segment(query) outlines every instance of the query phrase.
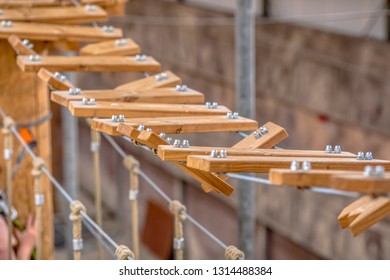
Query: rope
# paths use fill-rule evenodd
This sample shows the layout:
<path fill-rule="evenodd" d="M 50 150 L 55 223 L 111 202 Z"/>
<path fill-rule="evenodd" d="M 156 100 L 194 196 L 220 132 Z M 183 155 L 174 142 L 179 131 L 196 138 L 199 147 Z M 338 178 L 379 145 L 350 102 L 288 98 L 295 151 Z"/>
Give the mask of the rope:
<path fill-rule="evenodd" d="M 245 256 L 243 252 L 235 247 L 236 246 L 228 246 L 225 251 L 225 258 L 228 260 L 244 260 Z"/>
<path fill-rule="evenodd" d="M 131 211 L 132 219 L 131 218 L 132 226 L 132 242 L 135 258 L 135 259 L 139 259 L 140 255 L 139 236 L 139 211 L 138 204 L 139 180 L 138 175 L 139 167 L 139 163 L 132 155 L 128 155 L 123 159 L 123 163 L 125 167 L 129 172 L 129 198 L 131 207 Z"/>
<path fill-rule="evenodd" d="M 115 252 L 115 253 L 118 258 L 118 260 L 129 260 L 134 259 L 134 253 L 127 247 L 123 245 L 119 245 L 121 246 L 118 246 Z"/>
<path fill-rule="evenodd" d="M 34 159 L 33 164 L 32 174 L 34 178 L 34 182 L 35 204 L 35 215 L 37 226 L 37 239 L 36 243 L 37 253 L 37 259 L 41 261 L 43 254 L 42 255 L 43 249 L 43 209 L 44 201 L 42 175 L 42 168 L 44 165 L 44 161 L 40 158 L 36 158 L 38 159 Z"/>
<path fill-rule="evenodd" d="M 174 216 L 175 218 L 175 227 L 174 225 L 175 232 L 174 243 L 175 255 L 175 259 L 178 260 L 183 260 L 184 254 L 184 238 L 183 223 L 186 219 L 186 217 L 184 213 L 186 212 L 186 207 L 178 201 L 177 200 L 173 200 L 169 205 L 169 209 Z"/>
<path fill-rule="evenodd" d="M 83 249 L 82 230 L 82 221 L 83 217 L 81 213 L 82 212 L 86 212 L 85 206 L 80 202 L 80 201 L 76 200 L 71 202 L 70 207 L 71 213 L 69 217 L 69 218 L 73 223 L 73 241 L 74 259 L 76 260 L 80 260 L 81 256 L 81 250 Z"/>
<path fill-rule="evenodd" d="M 13 120 L 9 117 L 5 117 L 3 121 L 4 122 L 4 126 L 2 130 L 3 136 L 3 150 L 4 152 L 3 156 L 5 161 L 6 185 L 8 200 L 9 201 L 8 206 L 7 224 L 8 226 L 8 259 L 12 260 L 12 228 L 11 209 L 13 202 L 13 192 L 12 169 L 13 147 L 13 140 L 12 136 L 11 129 L 14 124 Z"/>
<path fill-rule="evenodd" d="M 101 185 L 100 161 L 100 153 L 101 135 L 98 131 L 91 129 L 91 151 L 93 155 L 94 168 L 95 190 L 95 204 L 96 218 L 96 222 L 99 227 L 103 228 L 102 202 Z M 102 259 L 103 249 L 100 243 L 98 241 L 98 259 Z"/>
<path fill-rule="evenodd" d="M 42 124 L 52 119 L 52 114 L 50 111 L 48 114 L 36 120 L 31 122 L 15 123 L 15 126 L 18 128 L 30 128 L 41 125 Z M 3 126 L 3 122 L 0 122 L 0 126 Z"/>

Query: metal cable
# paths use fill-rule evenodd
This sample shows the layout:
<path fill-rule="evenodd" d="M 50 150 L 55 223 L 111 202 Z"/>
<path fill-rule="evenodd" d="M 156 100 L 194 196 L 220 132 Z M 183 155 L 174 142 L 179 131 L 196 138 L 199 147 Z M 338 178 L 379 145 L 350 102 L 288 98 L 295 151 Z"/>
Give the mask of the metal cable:
<path fill-rule="evenodd" d="M 117 258 L 114 251 L 111 249 L 104 239 L 100 237 L 100 236 L 88 222 L 85 222 L 83 219 L 83 224 L 88 230 L 100 243 L 113 258 L 113 259 L 117 259 Z"/>

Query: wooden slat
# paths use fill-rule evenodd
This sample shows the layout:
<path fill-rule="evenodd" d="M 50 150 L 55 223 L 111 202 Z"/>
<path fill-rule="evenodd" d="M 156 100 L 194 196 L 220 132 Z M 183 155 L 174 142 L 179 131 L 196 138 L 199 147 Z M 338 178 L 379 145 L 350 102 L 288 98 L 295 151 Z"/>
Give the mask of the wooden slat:
<path fill-rule="evenodd" d="M 10 28 L 0 26 L 0 39 L 5 39 L 14 34 L 21 38 L 26 39 L 42 41 L 53 41 L 66 40 L 72 42 L 93 42 L 111 39 L 117 39 L 122 38 L 123 34 L 121 29 L 116 28 L 111 32 L 106 32 L 101 28 L 97 28 L 85 26 L 76 26 L 33 23 L 13 22 L 12 27 Z"/>
<path fill-rule="evenodd" d="M 170 117 L 127 119 L 125 123 L 120 123 L 112 122 L 111 119 L 94 119 L 92 123 L 92 128 L 105 133 L 115 136 L 121 135 L 121 133 L 117 131 L 118 126 L 126 126 L 137 127 L 142 124 L 147 128 L 151 128 L 154 132 L 159 133 L 163 132 L 167 134 L 197 133 L 204 132 L 215 132 L 230 131 L 249 130 L 257 126 L 257 122 L 255 121 L 243 118 L 238 119 L 233 122 L 228 122 L 224 116 L 197 116 L 196 118 L 192 117 Z"/>
<path fill-rule="evenodd" d="M 182 92 L 178 91 L 174 88 L 158 88 L 160 89 L 136 90 L 82 90 L 80 95 L 71 95 L 66 91 L 53 91 L 51 95 L 51 100 L 63 106 L 67 107 L 70 101 L 80 101 L 84 98 L 95 98 L 96 101 L 115 101 L 120 102 L 143 103 L 167 103 L 174 104 L 178 103 L 185 104 L 200 104 L 204 103 L 204 94 L 194 90 L 189 90 L 186 92 Z"/>
<path fill-rule="evenodd" d="M 273 147 L 283 140 L 289 136 L 285 129 L 271 122 L 267 122 L 264 126 L 269 132 L 257 139 L 253 134 L 251 134 L 234 145 L 233 148 L 262 148 L 264 149 Z M 260 133 L 260 129 L 255 130 Z"/>
<path fill-rule="evenodd" d="M 173 87 L 181 84 L 181 79 L 173 73 L 170 71 L 166 71 L 161 73 L 141 79 L 124 84 L 121 85 L 115 88 L 115 90 L 128 90 L 149 89 L 167 87 Z M 165 79 L 158 80 L 157 77 L 162 74 L 165 74 L 167 78 Z"/>
<path fill-rule="evenodd" d="M 38 54 L 34 51 L 34 49 L 27 47 L 29 46 L 24 45 L 20 39 L 20 38 L 15 35 L 12 35 L 8 37 L 8 41 L 14 50 L 18 55 L 34 55 Z"/>
<path fill-rule="evenodd" d="M 212 150 L 226 150 L 229 156 L 254 156 L 287 157 L 316 157 L 345 158 L 356 158 L 356 155 L 348 152 L 343 152 L 339 154 L 328 154 L 323 151 L 299 150 L 295 150 L 263 149 L 234 148 L 218 147 L 204 147 L 192 146 L 186 149 L 176 148 L 172 146 L 160 146 L 158 152 L 158 156 L 164 161 L 177 161 L 186 162 L 188 155 L 202 155 L 206 156 L 210 154 Z"/>
<path fill-rule="evenodd" d="M 0 15 L 0 20 L 22 21 L 27 22 L 61 23 L 62 24 L 77 24 L 84 23 L 101 21 L 105 21 L 108 19 L 108 15 L 102 8 L 98 6 L 94 6 L 94 10 L 89 11 L 84 6 L 76 7 L 55 7 L 33 8 L 29 7 L 14 9 L 3 9 Z"/>
<path fill-rule="evenodd" d="M 349 229 L 354 237 L 365 231 L 369 228 L 385 218 L 390 214 L 390 199 L 386 197 L 377 197 L 374 201 L 367 204 L 358 216 L 349 224 Z"/>
<path fill-rule="evenodd" d="M 30 7 L 43 6 L 54 6 L 59 4 L 58 0 L 0 0 L 0 8 L 13 8 L 26 6 Z"/>
<path fill-rule="evenodd" d="M 116 40 L 111 40 L 87 45 L 80 49 L 79 55 L 83 56 L 126 56 L 138 54 L 140 53 L 140 49 L 139 45 L 134 42 L 131 38 L 122 39 L 127 43 L 118 44 Z"/>
<path fill-rule="evenodd" d="M 341 228 L 347 228 L 353 220 L 357 217 L 355 213 L 361 212 L 365 207 L 367 205 L 373 201 L 375 199 L 371 196 L 363 196 L 352 203 L 343 209 L 341 213 L 339 214 L 338 219 L 339 224 Z"/>
<path fill-rule="evenodd" d="M 83 117 L 94 117 L 109 118 L 113 115 L 123 115 L 127 118 L 153 117 L 188 116 L 224 115 L 231 110 L 221 105 L 218 109 L 208 109 L 201 105 L 171 104 L 134 103 L 123 103 L 101 102 L 96 102 L 96 105 L 84 105 L 82 102 L 74 101 L 69 102 L 69 109 L 74 116 Z"/>
<path fill-rule="evenodd" d="M 39 61 L 31 61 L 28 56 L 17 56 L 17 65 L 24 71 L 29 72 L 37 72 L 41 68 L 45 68 L 50 71 L 97 71 L 102 72 L 111 71 L 127 71 L 150 72 L 155 72 L 160 71 L 161 66 L 153 57 L 148 57 L 148 61 L 136 61 L 134 56 L 125 57 L 111 56 L 98 57 L 94 56 L 76 56 L 72 57 L 68 56 L 42 56 Z"/>
<path fill-rule="evenodd" d="M 257 157 L 229 156 L 226 158 L 212 158 L 209 156 L 188 156 L 187 161 L 187 166 L 198 169 L 211 172 L 219 172 L 223 173 L 232 172 L 243 172 L 268 173 L 271 168 L 289 168 L 292 161 L 310 161 L 313 169 L 349 170 L 356 171 L 362 171 L 367 164 L 367 161 L 345 158 L 314 158 L 292 157 Z M 390 170 L 390 162 L 383 160 L 371 160 L 369 164 L 374 166 L 379 165 L 383 165 L 386 170 Z"/>
<path fill-rule="evenodd" d="M 67 79 L 65 81 L 61 81 L 55 78 L 53 73 L 49 71 L 44 68 L 41 68 L 37 74 L 39 78 L 47 84 L 56 89 L 63 90 L 68 90 L 71 88 L 75 88 L 73 84 Z"/>
<path fill-rule="evenodd" d="M 334 176 L 331 180 L 331 187 L 336 189 L 348 191 L 352 191 L 364 193 L 368 194 L 389 193 L 390 191 L 390 173 L 386 173 L 384 177 L 382 178 L 365 177 L 362 173 L 358 174 L 349 174 Z"/>

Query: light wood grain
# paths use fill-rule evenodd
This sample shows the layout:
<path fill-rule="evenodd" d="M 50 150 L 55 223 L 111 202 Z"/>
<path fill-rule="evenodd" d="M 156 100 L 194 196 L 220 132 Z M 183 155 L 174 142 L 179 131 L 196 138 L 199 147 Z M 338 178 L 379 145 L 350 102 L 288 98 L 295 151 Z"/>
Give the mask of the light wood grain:
<path fill-rule="evenodd" d="M 53 73 L 49 71 L 44 68 L 41 68 L 38 72 L 37 76 L 48 85 L 56 89 L 63 90 L 68 90 L 71 88 L 75 88 L 75 87 L 67 78 L 65 81 L 61 81 L 55 78 Z"/>
<path fill-rule="evenodd" d="M 335 189 L 359 192 L 368 194 L 372 194 L 389 193 L 390 191 L 390 173 L 386 173 L 383 178 L 366 177 L 361 173 L 359 174 L 348 174 L 335 176 L 331 179 L 330 186 Z"/>
<path fill-rule="evenodd" d="M 51 95 L 51 100 L 63 106 L 67 107 L 70 101 L 80 101 L 84 98 L 95 98 L 96 101 L 114 101 L 119 102 L 142 103 L 160 103 L 177 104 L 175 103 L 184 104 L 200 104 L 204 103 L 204 95 L 198 91 L 192 90 L 185 92 L 180 92 L 173 88 L 157 88 L 159 89 L 135 90 L 82 90 L 80 95 L 71 95 L 66 91 L 53 91 Z"/>
<path fill-rule="evenodd" d="M 209 156 L 188 156 L 187 161 L 187 166 L 198 169 L 211 172 L 219 172 L 223 173 L 232 172 L 243 172 L 264 173 L 268 173 L 271 168 L 289 168 L 292 161 L 310 161 L 313 169 L 347 170 L 356 171 L 362 171 L 367 164 L 367 162 L 348 158 L 315 158 L 293 157 L 253 157 L 249 156 L 245 157 L 241 156 L 229 156 L 226 158 L 212 158 Z M 390 170 L 390 162 L 383 160 L 372 160 L 369 165 L 383 165 L 386 170 Z"/>
<path fill-rule="evenodd" d="M 343 152 L 339 154 L 328 154 L 323 151 L 309 150 L 289 150 L 285 149 L 281 150 L 277 149 L 263 149 L 241 148 L 213 147 L 206 147 L 192 146 L 186 149 L 176 148 L 172 146 L 160 146 L 158 152 L 158 156 L 164 161 L 177 161 L 186 162 L 188 155 L 210 155 L 212 150 L 226 150 L 229 156 L 249 156 L 292 157 L 318 157 L 325 158 L 323 157 L 338 158 L 356 158 L 356 155 L 348 152 Z M 251 130 L 249 129 L 242 129 L 245 130 Z"/>
<path fill-rule="evenodd" d="M 16 54 L 21 55 L 37 55 L 37 54 L 32 48 L 28 48 L 27 46 L 23 44 L 19 37 L 18 37 L 15 35 L 11 35 L 8 37 L 8 41 L 16 53 Z"/>
<path fill-rule="evenodd" d="M 79 54 L 82 56 L 126 56 L 138 54 L 140 53 L 140 49 L 139 45 L 134 42 L 131 38 L 125 38 L 126 44 L 117 46 L 116 40 L 110 40 L 106 41 L 87 45 L 80 49 Z"/>
<path fill-rule="evenodd" d="M 42 56 L 39 61 L 31 61 L 28 56 L 17 56 L 17 63 L 22 71 L 31 72 L 37 72 L 40 68 L 45 68 L 50 71 L 84 71 L 107 72 L 117 71 L 140 72 L 156 72 L 161 70 L 161 66 L 153 57 L 148 57 L 148 61 L 136 61 L 135 57 L 131 56 L 126 57 L 110 56 L 103 56 L 99 57 L 93 56 L 76 56 L 72 57 L 68 56 Z"/>
<path fill-rule="evenodd" d="M 167 79 L 160 80 L 160 81 L 156 79 L 157 76 L 162 74 L 161 73 L 154 75 L 141 79 L 120 85 L 114 89 L 117 90 L 128 90 L 149 89 L 167 87 L 173 87 L 181 84 L 181 79 L 173 73 L 170 71 L 166 71 L 162 73 L 164 73 L 167 75 Z"/>
<path fill-rule="evenodd" d="M 87 11 L 83 6 L 77 7 L 48 7 L 40 8 L 42 7 L 34 8 L 29 7 L 14 9 L 3 9 L 2 14 L 0 14 L 0 20 L 22 21 L 27 22 L 61 23 L 62 24 L 78 24 L 82 23 L 95 22 L 105 21 L 108 19 L 108 15 L 101 7 L 95 6 L 95 11 Z"/>
<path fill-rule="evenodd" d="M 49 24 L 33 23 L 13 22 L 11 29 L 0 26 L 0 39 L 5 39 L 14 34 L 21 38 L 26 39 L 42 41 L 57 41 L 64 40 L 72 42 L 93 42 L 111 39 L 117 39 L 122 38 L 123 34 L 121 29 L 115 28 L 113 32 L 106 32 L 101 28 L 97 28 L 85 26 L 77 26 L 61 25 Z"/>
<path fill-rule="evenodd" d="M 363 196 L 358 199 L 343 209 L 341 213 L 339 214 L 338 219 L 339 224 L 341 228 L 347 228 L 353 220 L 350 216 L 351 213 L 356 213 L 352 215 L 356 218 L 355 214 L 359 211 L 361 212 L 361 211 L 364 207 L 366 205 L 375 200 L 372 196 Z"/>
<path fill-rule="evenodd" d="M 142 103 L 128 103 L 96 102 L 96 105 L 84 105 L 82 102 L 74 101 L 69 102 L 69 110 L 74 116 L 83 117 L 92 117 L 109 118 L 113 115 L 123 115 L 127 118 L 154 117 L 192 116 L 224 115 L 231 110 L 221 105 L 218 109 L 208 109 L 201 105 L 173 104 L 164 104 Z"/>
<path fill-rule="evenodd" d="M 268 131 L 268 133 L 264 135 L 257 139 L 253 134 L 251 134 L 234 145 L 233 144 L 233 148 L 272 148 L 283 140 L 288 137 L 288 135 L 285 129 L 271 122 L 267 122 L 264 126 Z M 260 133 L 260 128 L 256 131 Z"/>

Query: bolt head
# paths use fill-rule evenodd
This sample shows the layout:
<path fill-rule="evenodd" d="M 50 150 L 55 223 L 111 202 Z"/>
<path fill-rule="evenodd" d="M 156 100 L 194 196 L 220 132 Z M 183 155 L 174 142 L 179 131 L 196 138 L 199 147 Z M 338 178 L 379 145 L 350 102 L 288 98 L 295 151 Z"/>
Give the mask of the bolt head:
<path fill-rule="evenodd" d="M 255 138 L 255 139 L 259 139 L 261 136 L 261 135 L 258 131 L 254 131 L 253 134 Z"/>
<path fill-rule="evenodd" d="M 173 146 L 177 148 L 181 146 L 181 141 L 179 139 L 175 139 L 173 143 Z"/>
<path fill-rule="evenodd" d="M 166 140 L 169 144 L 171 144 L 173 140 L 171 137 L 167 137 Z"/>
<path fill-rule="evenodd" d="M 143 54 L 140 54 L 135 56 L 135 60 L 140 62 L 147 61 L 147 56 Z"/>
<path fill-rule="evenodd" d="M 86 5 L 85 8 L 86 11 L 91 12 L 98 10 L 97 9 L 96 5 Z"/>
<path fill-rule="evenodd" d="M 22 42 L 23 45 L 28 46 L 30 43 L 31 42 L 27 39 L 24 39 Z"/>
<path fill-rule="evenodd" d="M 162 132 L 162 133 L 159 134 L 159 137 L 163 139 L 167 138 L 166 137 L 166 134 Z"/>
<path fill-rule="evenodd" d="M 126 39 L 122 38 L 123 39 L 119 39 L 115 40 L 115 45 L 119 47 L 124 46 L 128 45 L 127 44 L 127 43 Z"/>
<path fill-rule="evenodd" d="M 138 126 L 137 130 L 139 131 L 143 131 L 145 128 L 145 126 L 141 124 L 141 125 Z"/>
<path fill-rule="evenodd" d="M 210 154 L 210 157 L 214 158 L 218 158 L 218 151 L 216 150 L 212 150 Z"/>
<path fill-rule="evenodd" d="M 61 76 L 61 75 L 59 72 L 55 72 L 53 76 L 54 76 L 55 79 L 59 80 Z"/>
<path fill-rule="evenodd" d="M 340 145 L 336 145 L 334 148 L 334 151 L 332 151 L 336 154 L 337 154 L 341 153 L 342 149 L 341 151 L 341 146 Z"/>
<path fill-rule="evenodd" d="M 103 31 L 107 33 L 113 33 L 114 32 L 114 28 L 115 27 L 111 26 L 104 25 L 102 28 Z"/>
<path fill-rule="evenodd" d="M 223 149 L 224 150 L 220 150 L 220 158 L 227 158 L 227 150 Z"/>
<path fill-rule="evenodd" d="M 290 166 L 290 170 L 293 171 L 298 171 L 300 169 L 300 165 L 298 161 L 292 161 Z"/>
<path fill-rule="evenodd" d="M 379 165 L 375 167 L 375 177 L 382 178 L 383 178 L 385 174 L 385 170 L 384 166 Z"/>
<path fill-rule="evenodd" d="M 234 112 L 233 115 L 233 119 L 238 119 L 239 117 L 239 113 L 238 112 Z"/>
<path fill-rule="evenodd" d="M 182 143 L 181 147 L 184 148 L 189 148 L 190 146 L 189 140 L 186 139 L 182 141 Z"/>
<path fill-rule="evenodd" d="M 228 119 L 232 119 L 233 117 L 233 116 L 232 112 L 228 112 L 226 115 L 227 120 Z"/>
<path fill-rule="evenodd" d="M 148 132 L 152 132 L 152 129 L 151 128 L 147 128 L 146 131 Z"/>
<path fill-rule="evenodd" d="M 364 160 L 365 158 L 364 152 L 358 152 L 357 156 L 357 160 Z"/>
<path fill-rule="evenodd" d="M 124 115 L 119 115 L 118 120 L 120 122 L 125 122 L 125 118 Z"/>
<path fill-rule="evenodd" d="M 327 145 L 325 148 L 325 152 L 328 153 L 332 153 L 333 149 L 334 148 L 330 145 Z"/>
<path fill-rule="evenodd" d="M 85 105 L 89 104 L 88 103 L 88 99 L 86 98 L 82 98 L 82 103 Z"/>
<path fill-rule="evenodd" d="M 366 152 L 365 154 L 365 158 L 364 156 L 365 160 L 372 160 L 373 159 L 373 155 L 372 152 Z"/>
<path fill-rule="evenodd" d="M 263 126 L 261 126 L 260 129 L 260 133 L 263 135 L 267 134 L 268 132 L 267 128 Z"/>
<path fill-rule="evenodd" d="M 117 122 L 117 116 L 116 115 L 112 115 L 111 120 L 113 122 Z"/>
<path fill-rule="evenodd" d="M 368 166 L 365 166 L 364 170 L 363 175 L 367 177 L 371 177 L 372 176 L 374 171 L 372 167 L 373 166 L 366 165 Z"/>
<path fill-rule="evenodd" d="M 311 169 L 311 163 L 308 161 L 303 161 L 302 166 L 302 170 L 306 171 L 310 171 Z"/>
<path fill-rule="evenodd" d="M 88 104 L 89 105 L 95 105 L 96 103 L 94 98 L 90 98 Z"/>
<path fill-rule="evenodd" d="M 209 102 L 205 102 L 205 107 L 208 109 L 212 108 L 211 107 L 211 103 Z"/>

